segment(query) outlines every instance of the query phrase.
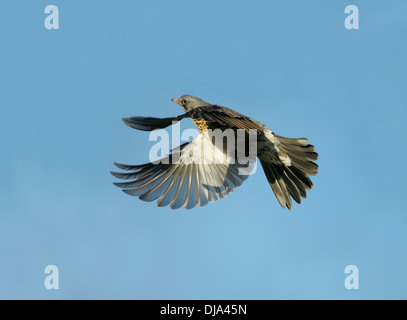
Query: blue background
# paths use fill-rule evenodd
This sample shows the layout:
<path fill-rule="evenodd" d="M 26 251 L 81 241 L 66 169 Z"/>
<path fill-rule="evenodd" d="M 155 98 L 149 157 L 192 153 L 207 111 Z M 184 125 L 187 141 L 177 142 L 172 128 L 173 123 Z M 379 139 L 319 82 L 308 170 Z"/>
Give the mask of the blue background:
<path fill-rule="evenodd" d="M 0 37 L 1 41 L 0 78 L 1 133 L 0 232 L 0 298 L 75 299 L 373 299 L 407 298 L 407 202 L 406 198 L 407 40 L 407 2 L 403 1 L 253 1 L 26 1 L 16 0 L 0 2 Z M 308 137 L 319 154 L 320 174 L 313 179 L 315 186 L 301 206 L 295 205 L 291 212 L 280 208 L 261 169 L 228 198 L 191 211 L 160 208 L 124 194 L 112 184 L 113 162 L 136 164 L 146 163 L 151 145 L 147 133 L 130 129 L 121 122 L 121 118 L 131 116 L 176 116 L 183 111 L 169 99 L 190 93 L 210 102 L 227 106 L 261 121 L 278 134 L 290 137 Z M 360 268 L 360 290 L 350 292 L 344 288 L 345 267 L 352 264 Z M 351 3 L 359 6 L 360 30 L 346 30 L 344 8 Z M 57 5 L 60 12 L 60 30 L 46 30 L 44 8 L 50 4 Z M 57 265 L 60 273 L 60 290 L 46 290 L 44 268 L 49 264 Z M 193 127 L 189 119 L 182 122 L 182 129 Z"/>

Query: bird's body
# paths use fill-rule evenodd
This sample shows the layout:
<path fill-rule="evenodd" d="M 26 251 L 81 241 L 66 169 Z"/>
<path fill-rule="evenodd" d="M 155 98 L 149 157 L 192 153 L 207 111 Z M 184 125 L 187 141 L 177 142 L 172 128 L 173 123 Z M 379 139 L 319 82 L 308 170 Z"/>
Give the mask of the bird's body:
<path fill-rule="evenodd" d="M 132 180 L 128 182 L 115 184 L 128 194 L 136 196 L 145 201 L 153 201 L 158 199 L 157 204 L 163 206 L 170 204 L 172 208 L 201 206 L 225 197 L 243 183 L 248 178 L 248 170 L 243 175 L 241 170 L 249 168 L 249 163 L 240 163 L 224 157 L 226 151 L 225 146 L 218 148 L 210 155 L 206 152 L 200 152 L 204 146 L 210 150 L 214 143 L 207 131 L 219 129 L 223 132 L 231 129 L 236 135 L 239 130 L 245 132 L 245 153 L 249 148 L 250 134 L 255 133 L 257 148 L 255 155 L 259 159 L 268 180 L 281 206 L 291 209 L 292 204 L 291 197 L 299 204 L 302 198 L 306 198 L 306 189 L 311 189 L 313 185 L 308 175 L 317 175 L 318 167 L 313 161 L 317 160 L 318 154 L 314 152 L 314 146 L 309 145 L 307 138 L 293 139 L 287 138 L 276 135 L 265 125 L 257 121 L 228 108 L 210 104 L 193 96 L 183 96 L 179 99 L 172 99 L 184 108 L 185 114 L 172 118 L 150 118 L 136 117 L 124 119 L 125 123 L 131 127 L 145 131 L 150 131 L 164 128 L 185 118 L 191 118 L 201 134 L 192 141 L 181 146 L 158 164 L 149 163 L 141 166 L 129 166 L 116 164 L 119 168 L 130 171 L 130 173 L 111 173 L 118 178 Z M 198 155 L 198 162 L 190 162 L 191 154 Z M 238 153 L 239 147 L 236 142 L 235 147 Z M 215 158 L 219 161 L 210 161 Z"/>

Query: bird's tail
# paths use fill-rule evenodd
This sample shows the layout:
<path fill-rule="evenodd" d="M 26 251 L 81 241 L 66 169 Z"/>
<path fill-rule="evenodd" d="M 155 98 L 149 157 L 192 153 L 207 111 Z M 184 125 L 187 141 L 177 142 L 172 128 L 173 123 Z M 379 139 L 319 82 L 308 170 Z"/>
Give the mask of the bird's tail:
<path fill-rule="evenodd" d="M 309 190 L 314 186 L 309 176 L 315 176 L 318 171 L 318 165 L 312 161 L 317 161 L 318 155 L 314 150 L 315 146 L 308 144 L 308 139 L 304 138 L 296 139 L 287 138 L 275 135 L 281 143 L 278 145 L 279 151 L 290 159 L 287 164 L 276 164 L 260 159 L 264 171 L 273 191 L 282 207 L 291 209 L 292 204 L 290 196 L 298 203 L 301 203 L 301 198 L 306 198 L 306 190 Z"/>

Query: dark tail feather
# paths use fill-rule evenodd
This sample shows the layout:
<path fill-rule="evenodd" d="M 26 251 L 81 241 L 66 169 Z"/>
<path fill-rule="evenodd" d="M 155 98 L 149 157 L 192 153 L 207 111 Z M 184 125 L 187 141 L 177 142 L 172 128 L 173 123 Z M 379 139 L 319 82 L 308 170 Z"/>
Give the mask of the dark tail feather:
<path fill-rule="evenodd" d="M 138 117 L 124 118 L 123 121 L 125 124 L 135 129 L 141 130 L 144 131 L 152 131 L 156 129 L 162 129 L 167 127 L 171 125 L 175 122 L 177 122 L 181 120 L 185 116 L 178 116 L 180 117 L 162 118 L 142 117 Z"/>
<path fill-rule="evenodd" d="M 291 161 L 291 165 L 289 166 L 282 164 L 279 165 L 267 162 L 260 159 L 263 168 L 270 185 L 280 204 L 284 208 L 291 209 L 291 202 L 290 195 L 297 203 L 301 203 L 301 198 L 306 198 L 306 189 L 310 190 L 314 186 L 308 175 L 315 176 L 318 172 L 318 165 L 312 161 L 317 160 L 318 155 L 314 150 L 314 146 L 308 144 L 308 140 L 304 138 L 296 139 L 285 138 L 277 135 L 281 143 L 279 147 L 281 151 L 288 155 Z"/>
<path fill-rule="evenodd" d="M 283 208 L 291 209 L 292 205 L 291 197 L 299 204 L 301 203 L 301 198 L 306 198 L 306 189 L 311 189 L 312 183 L 308 176 L 298 169 L 292 166 L 288 167 L 284 165 L 278 165 L 260 160 L 261 163 L 269 183 L 278 201 Z"/>
<path fill-rule="evenodd" d="M 278 167 L 277 165 L 260 160 L 261 163 L 266 176 L 273 191 L 278 201 L 283 208 L 288 207 L 286 208 L 291 209 L 292 202 L 289 196 L 289 192 L 283 179 L 281 175 L 281 169 L 284 167 L 280 166 Z"/>

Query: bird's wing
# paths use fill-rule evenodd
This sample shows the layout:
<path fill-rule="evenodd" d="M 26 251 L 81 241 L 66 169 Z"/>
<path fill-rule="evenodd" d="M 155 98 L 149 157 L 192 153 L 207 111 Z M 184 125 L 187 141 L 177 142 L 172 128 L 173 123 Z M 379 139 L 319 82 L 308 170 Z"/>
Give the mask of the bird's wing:
<path fill-rule="evenodd" d="M 152 131 L 158 129 L 162 129 L 167 127 L 179 121 L 188 116 L 188 114 L 184 114 L 176 117 L 165 118 L 143 117 L 138 117 L 124 118 L 123 121 L 125 124 L 135 129 L 146 131 Z"/>
<path fill-rule="evenodd" d="M 185 116 L 195 119 L 203 119 L 209 123 L 213 123 L 217 126 L 221 127 L 225 127 L 235 129 L 243 129 L 247 130 L 254 129 L 259 131 L 259 132 L 263 131 L 264 127 L 261 123 L 257 121 L 228 108 L 215 105 L 210 106 L 204 106 L 196 108 L 188 112 Z"/>
<path fill-rule="evenodd" d="M 188 209 L 198 206 L 203 206 L 207 204 L 226 197 L 247 179 L 249 172 L 249 164 L 243 165 L 236 163 L 224 156 L 223 152 L 214 147 L 210 140 L 201 134 L 192 141 L 175 150 L 167 157 L 153 163 L 135 166 L 116 164 L 119 168 L 130 172 L 121 173 L 111 172 L 114 176 L 120 179 L 132 181 L 114 184 L 130 195 L 136 196 L 145 201 L 157 201 L 158 206 L 169 206 L 174 210 L 183 206 Z"/>

